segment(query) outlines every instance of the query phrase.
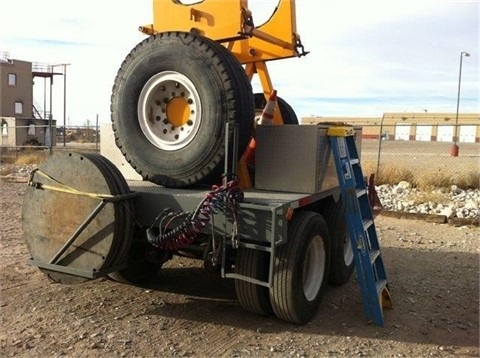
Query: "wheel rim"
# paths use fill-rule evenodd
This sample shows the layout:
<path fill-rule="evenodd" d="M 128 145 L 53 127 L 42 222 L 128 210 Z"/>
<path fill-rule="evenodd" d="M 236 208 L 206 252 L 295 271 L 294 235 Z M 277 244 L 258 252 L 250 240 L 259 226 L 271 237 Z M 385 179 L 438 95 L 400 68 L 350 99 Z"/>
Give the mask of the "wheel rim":
<path fill-rule="evenodd" d="M 312 240 L 307 251 L 306 258 L 303 269 L 303 289 L 305 297 L 308 301 L 313 301 L 317 296 L 322 284 L 325 271 L 326 256 L 324 243 L 322 238 L 320 235 L 316 235 Z"/>
<path fill-rule="evenodd" d="M 344 241 L 343 249 L 344 253 L 344 261 L 346 266 L 350 266 L 352 263 L 354 258 L 353 253 L 353 251 L 350 240 L 348 236 L 345 236 Z"/>
<path fill-rule="evenodd" d="M 201 120 L 201 106 L 200 97 L 194 85 L 186 76 L 174 71 L 165 71 L 157 74 L 150 78 L 144 86 L 140 94 L 137 111 L 139 123 L 146 138 L 154 145 L 162 150 L 171 151 L 177 150 L 183 148 L 191 142 L 196 135 L 200 126 Z"/>

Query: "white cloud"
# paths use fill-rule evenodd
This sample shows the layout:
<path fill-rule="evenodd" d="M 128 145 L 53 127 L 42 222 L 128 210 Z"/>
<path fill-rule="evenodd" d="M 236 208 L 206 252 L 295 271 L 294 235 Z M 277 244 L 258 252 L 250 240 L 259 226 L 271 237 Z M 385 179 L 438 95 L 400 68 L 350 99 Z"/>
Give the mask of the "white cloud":
<path fill-rule="evenodd" d="M 320 115 L 381 115 L 383 111 L 398 110 L 417 111 L 427 107 L 429 111 L 455 111 L 460 51 L 467 50 L 472 54 L 463 60 L 461 110 L 469 112 L 479 111 L 478 75 L 479 61 L 479 3 L 464 1 L 398 1 L 296 0 L 297 29 L 307 50 L 312 51 L 308 56 L 269 63 L 270 76 L 279 94 L 293 106 L 299 116 Z M 88 119 L 93 120 L 98 112 L 101 122 L 109 121 L 110 93 L 117 70 L 128 52 L 146 37 L 137 31 L 138 25 L 152 23 L 152 0 L 97 1 L 93 0 L 42 0 L 2 1 L 0 8 L 0 51 L 9 51 L 13 57 L 34 62 L 71 63 L 67 70 L 67 113 L 72 123 L 82 124 Z M 267 17 L 277 0 L 249 1 L 257 24 Z M 59 117 L 63 110 L 63 90 L 61 78 L 55 78 L 53 113 Z M 41 98 L 43 91 L 43 81 L 37 78 L 36 93 Z M 258 91 L 258 82 L 253 85 Z"/>

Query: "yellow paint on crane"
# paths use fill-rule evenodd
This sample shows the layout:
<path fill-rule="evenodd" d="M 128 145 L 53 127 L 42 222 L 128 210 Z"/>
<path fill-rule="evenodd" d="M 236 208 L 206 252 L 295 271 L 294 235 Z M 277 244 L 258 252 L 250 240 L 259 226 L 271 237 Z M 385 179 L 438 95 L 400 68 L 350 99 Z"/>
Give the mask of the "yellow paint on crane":
<path fill-rule="evenodd" d="M 297 46 L 300 42 L 300 38 L 296 31 L 296 25 L 295 0 L 281 0 L 269 20 L 257 28 L 254 23 L 255 15 L 248 8 L 248 0 L 231 0 L 227 1 L 207 0 L 192 4 L 184 4 L 180 1 L 164 0 L 153 0 L 153 7 L 154 23 L 140 26 L 139 30 L 149 35 L 162 32 L 173 31 L 193 32 L 212 39 L 224 44 L 242 64 L 260 61 L 266 61 L 298 56 Z"/>

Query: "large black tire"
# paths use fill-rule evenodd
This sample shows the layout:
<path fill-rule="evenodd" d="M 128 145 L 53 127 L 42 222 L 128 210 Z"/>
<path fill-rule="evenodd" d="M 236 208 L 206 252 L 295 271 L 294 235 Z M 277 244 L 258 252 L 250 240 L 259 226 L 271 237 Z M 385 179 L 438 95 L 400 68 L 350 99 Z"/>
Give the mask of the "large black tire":
<path fill-rule="evenodd" d="M 239 145 L 236 160 L 248 144 L 253 127 L 254 101 L 251 86 L 243 68 L 236 58 L 215 41 L 192 33 L 166 32 L 149 37 L 135 47 L 123 62 L 115 80 L 111 100 L 111 114 L 116 143 L 128 161 L 144 179 L 169 187 L 186 187 L 202 184 L 218 183 L 224 170 L 225 149 L 225 130 L 227 122 L 238 125 Z M 230 150 L 233 145 L 233 125 L 229 133 Z"/>
<path fill-rule="evenodd" d="M 123 283 L 139 284 L 151 281 L 156 275 L 163 265 L 168 259 L 167 252 L 161 253 L 156 251 L 151 245 L 146 242 L 136 241 L 131 246 L 126 258 L 126 268 L 122 269 L 123 270 L 113 272 L 108 275 L 112 280 Z"/>
<path fill-rule="evenodd" d="M 278 249 L 275 260 L 272 289 L 270 291 L 270 297 L 273 310 L 277 317 L 289 322 L 303 324 L 309 321 L 315 313 L 321 300 L 322 294 L 328 278 L 330 243 L 326 222 L 320 214 L 304 211 L 297 211 L 288 225 L 288 241 Z"/>
<path fill-rule="evenodd" d="M 291 106 L 282 98 L 277 96 L 277 100 L 284 124 L 299 124 L 298 118 L 295 112 Z M 262 112 L 266 105 L 266 99 L 263 93 L 254 93 L 255 107 L 255 115 L 261 115 Z"/>
<path fill-rule="evenodd" d="M 338 202 L 332 205 L 332 210 L 330 210 L 330 215 L 328 221 L 329 231 L 332 245 L 331 256 L 331 266 L 329 274 L 329 283 L 335 285 L 342 285 L 348 282 L 354 271 L 355 266 L 354 257 L 345 217 L 345 212 L 346 208 L 341 197 Z"/>
<path fill-rule="evenodd" d="M 269 291 L 267 287 L 244 281 L 239 279 L 235 279 L 235 289 L 237 298 L 241 306 L 247 311 L 261 315 L 271 315 L 273 312 L 269 296 Z M 268 278 L 270 258 L 268 252 L 244 248 L 238 248 L 235 263 L 235 273 L 251 277 L 268 283 Z"/>

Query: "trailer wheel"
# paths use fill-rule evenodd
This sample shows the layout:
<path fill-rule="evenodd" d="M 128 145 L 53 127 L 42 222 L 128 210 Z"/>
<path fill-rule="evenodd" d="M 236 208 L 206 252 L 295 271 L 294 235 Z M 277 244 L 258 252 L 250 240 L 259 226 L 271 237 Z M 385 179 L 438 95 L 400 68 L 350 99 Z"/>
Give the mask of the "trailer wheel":
<path fill-rule="evenodd" d="M 355 267 L 353 250 L 347 228 L 345 217 L 345 206 L 341 198 L 335 205 L 331 213 L 329 221 L 329 231 L 332 243 L 331 262 L 331 267 L 329 275 L 329 283 L 336 285 L 342 285 L 348 282 L 353 273 Z"/>
<path fill-rule="evenodd" d="M 291 106 L 282 98 L 277 96 L 277 100 L 284 124 L 299 124 L 298 118 L 295 112 Z M 255 105 L 255 116 L 259 116 L 262 112 L 265 107 L 267 102 L 263 93 L 254 93 Z"/>
<path fill-rule="evenodd" d="M 235 279 L 235 289 L 237 298 L 240 304 L 246 311 L 261 315 L 271 315 L 273 312 L 269 296 L 269 291 L 267 287 L 244 281 L 239 279 Z M 269 255 L 267 252 L 240 247 L 237 250 L 235 265 L 235 273 L 243 275 L 267 282 L 268 282 L 269 262 Z"/>
<path fill-rule="evenodd" d="M 281 319 L 294 323 L 304 324 L 310 320 L 315 313 L 320 302 L 328 276 L 330 244 L 326 222 L 321 215 L 313 212 L 298 211 L 289 223 L 288 232 L 288 241 L 278 249 L 275 261 L 273 276 L 273 286 L 270 292 L 271 303 L 274 313 Z"/>
<path fill-rule="evenodd" d="M 251 85 L 242 66 L 232 54 L 215 41 L 192 33 L 166 32 L 149 37 L 135 47 L 126 58 L 118 72 L 112 92 L 111 103 L 111 114 L 116 143 L 128 161 L 144 179 L 169 187 L 186 187 L 198 184 L 212 184 L 218 182 L 223 171 L 226 151 L 225 140 L 226 123 L 238 124 L 239 140 L 238 152 L 235 156 L 235 161 L 247 146 L 253 127 L 254 105 Z M 229 154 L 233 147 L 233 125 L 229 132 Z"/>
<path fill-rule="evenodd" d="M 167 260 L 166 253 L 164 259 L 161 259 L 159 254 L 154 250 L 152 246 L 145 242 L 136 241 L 132 244 L 126 258 L 127 268 L 113 272 L 108 275 L 110 279 L 118 282 L 136 284 L 144 283 L 152 280 Z"/>

